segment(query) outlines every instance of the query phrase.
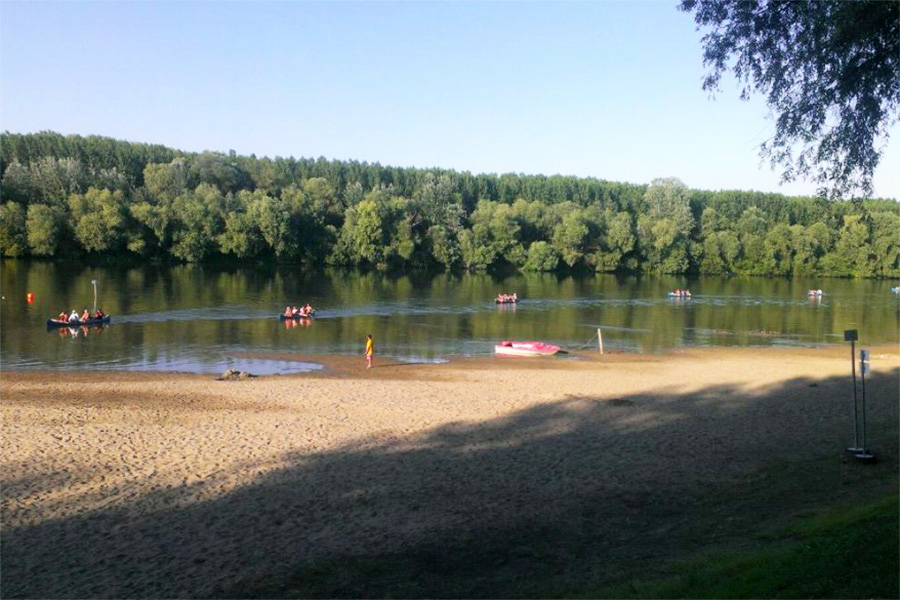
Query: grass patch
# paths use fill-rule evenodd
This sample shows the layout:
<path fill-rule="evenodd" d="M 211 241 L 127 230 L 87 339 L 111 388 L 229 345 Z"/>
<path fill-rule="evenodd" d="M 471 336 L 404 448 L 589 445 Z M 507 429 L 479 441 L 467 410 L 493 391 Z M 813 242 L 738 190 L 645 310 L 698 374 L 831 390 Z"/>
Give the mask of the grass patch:
<path fill-rule="evenodd" d="M 570 596 L 580 598 L 900 598 L 900 497 L 894 495 L 876 503 L 860 507 L 836 509 L 818 516 L 805 518 L 788 528 L 774 533 L 769 548 L 726 556 L 712 556 L 680 563 L 672 568 L 670 576 L 658 580 L 638 581 Z"/>

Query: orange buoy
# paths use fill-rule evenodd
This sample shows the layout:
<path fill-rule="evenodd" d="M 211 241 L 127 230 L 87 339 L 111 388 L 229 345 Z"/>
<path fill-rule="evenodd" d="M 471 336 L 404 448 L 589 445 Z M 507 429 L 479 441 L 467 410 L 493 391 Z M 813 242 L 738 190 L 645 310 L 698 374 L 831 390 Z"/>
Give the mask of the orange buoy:
<path fill-rule="evenodd" d="M 33 303 L 35 298 L 34 293 L 29 291 L 26 295 L 26 300 L 29 304 Z"/>

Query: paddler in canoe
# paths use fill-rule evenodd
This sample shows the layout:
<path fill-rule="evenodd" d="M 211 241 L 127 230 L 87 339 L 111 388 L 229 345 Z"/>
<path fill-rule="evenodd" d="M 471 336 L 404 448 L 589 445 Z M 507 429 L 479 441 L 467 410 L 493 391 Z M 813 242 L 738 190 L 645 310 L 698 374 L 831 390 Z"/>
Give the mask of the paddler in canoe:
<path fill-rule="evenodd" d="M 285 319 L 307 319 L 311 318 L 315 311 L 312 306 L 307 303 L 306 305 L 299 308 L 295 306 L 291 307 L 291 306 L 286 307 L 282 317 Z"/>

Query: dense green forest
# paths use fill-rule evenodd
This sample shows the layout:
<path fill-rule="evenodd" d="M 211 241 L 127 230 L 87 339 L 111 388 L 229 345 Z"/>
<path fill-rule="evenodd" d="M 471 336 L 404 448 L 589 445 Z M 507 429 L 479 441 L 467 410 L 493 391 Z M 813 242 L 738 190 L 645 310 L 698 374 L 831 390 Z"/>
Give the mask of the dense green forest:
<path fill-rule="evenodd" d="M 528 271 L 580 270 L 673 273 L 900 277 L 900 204 L 890 199 L 848 202 L 756 192 L 692 190 L 675 178 L 658 179 L 645 186 L 566 176 L 472 174 L 440 169 L 393 168 L 364 162 L 246 156 L 210 152 L 188 153 L 164 147 L 93 136 L 64 136 L 56 133 L 4 134 L 0 138 L 0 249 L 5 256 L 40 256 L 129 255 L 146 259 L 195 262 L 225 257 L 247 261 L 273 260 L 314 266 L 324 264 L 379 268 L 434 268 L 482 270 L 509 266 Z"/>

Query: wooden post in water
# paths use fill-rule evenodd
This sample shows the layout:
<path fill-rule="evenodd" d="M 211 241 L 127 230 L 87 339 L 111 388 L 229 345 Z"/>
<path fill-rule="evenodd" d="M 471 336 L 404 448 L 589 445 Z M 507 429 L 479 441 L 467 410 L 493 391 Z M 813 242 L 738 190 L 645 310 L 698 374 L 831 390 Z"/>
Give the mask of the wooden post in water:
<path fill-rule="evenodd" d="M 599 351 L 602 356 L 603 353 L 602 332 L 600 328 L 597 329 L 597 330 L 599 345 Z"/>

